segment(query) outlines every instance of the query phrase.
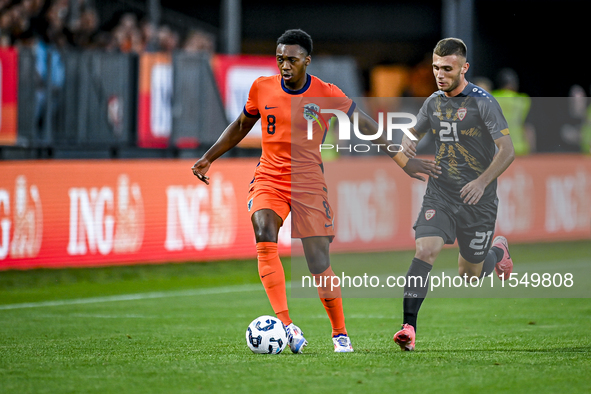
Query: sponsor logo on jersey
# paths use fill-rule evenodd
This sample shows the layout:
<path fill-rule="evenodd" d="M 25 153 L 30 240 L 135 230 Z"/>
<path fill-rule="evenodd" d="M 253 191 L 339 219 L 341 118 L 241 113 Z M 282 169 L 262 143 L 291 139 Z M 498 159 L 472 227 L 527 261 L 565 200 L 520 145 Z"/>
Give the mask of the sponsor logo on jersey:
<path fill-rule="evenodd" d="M 435 214 L 437 212 L 433 209 L 430 209 L 425 212 L 425 216 L 426 220 L 430 220 Z"/>
<path fill-rule="evenodd" d="M 467 113 L 467 108 L 463 107 L 462 107 L 457 110 L 457 116 L 461 122 L 464 119 Z"/>

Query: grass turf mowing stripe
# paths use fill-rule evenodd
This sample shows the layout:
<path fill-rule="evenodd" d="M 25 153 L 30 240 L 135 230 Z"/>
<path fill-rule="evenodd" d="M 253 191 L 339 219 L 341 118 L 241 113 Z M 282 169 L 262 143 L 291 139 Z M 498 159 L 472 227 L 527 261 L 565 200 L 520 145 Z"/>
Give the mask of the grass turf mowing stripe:
<path fill-rule="evenodd" d="M 250 285 L 243 285 L 208 288 L 195 289 L 176 291 L 167 291 L 144 293 L 129 294 L 110 296 L 73 299 L 66 300 L 46 301 L 0 305 L 0 310 L 8 310 L 30 308 L 69 305 L 97 303 L 112 302 L 135 300 L 180 297 L 232 293 L 256 291 L 262 289 L 261 284 L 252 284 Z"/>

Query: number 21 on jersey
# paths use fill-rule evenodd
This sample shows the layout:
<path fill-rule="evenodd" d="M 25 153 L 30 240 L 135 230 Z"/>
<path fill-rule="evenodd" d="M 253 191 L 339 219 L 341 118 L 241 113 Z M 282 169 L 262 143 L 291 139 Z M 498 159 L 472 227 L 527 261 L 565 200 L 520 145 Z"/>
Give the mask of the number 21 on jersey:
<path fill-rule="evenodd" d="M 439 133 L 440 141 L 443 142 L 459 142 L 457 130 L 457 122 L 449 122 L 441 121 L 440 124 L 441 129 Z"/>

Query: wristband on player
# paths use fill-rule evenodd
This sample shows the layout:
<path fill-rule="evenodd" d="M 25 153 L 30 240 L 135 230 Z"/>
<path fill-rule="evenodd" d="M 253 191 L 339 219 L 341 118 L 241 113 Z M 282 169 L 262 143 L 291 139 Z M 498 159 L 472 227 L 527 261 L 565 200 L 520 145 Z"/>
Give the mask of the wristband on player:
<path fill-rule="evenodd" d="M 399 152 L 394 156 L 391 158 L 402 168 L 404 168 L 408 162 L 409 160 L 409 158 L 405 155 Z"/>

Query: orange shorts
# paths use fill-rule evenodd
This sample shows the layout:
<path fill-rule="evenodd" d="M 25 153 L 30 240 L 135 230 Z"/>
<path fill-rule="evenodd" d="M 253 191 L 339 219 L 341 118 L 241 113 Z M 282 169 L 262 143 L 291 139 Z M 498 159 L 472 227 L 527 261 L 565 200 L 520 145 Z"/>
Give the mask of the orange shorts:
<path fill-rule="evenodd" d="M 281 217 L 284 222 L 290 212 L 292 213 L 291 220 L 292 225 L 291 232 L 291 238 L 303 238 L 315 236 L 329 236 L 331 241 L 334 237 L 334 219 L 333 212 L 329 204 L 326 192 L 322 193 L 315 192 L 298 192 L 294 194 L 262 183 L 256 183 L 251 186 L 247 201 L 247 205 L 251 215 L 255 212 L 262 209 L 271 209 Z"/>

